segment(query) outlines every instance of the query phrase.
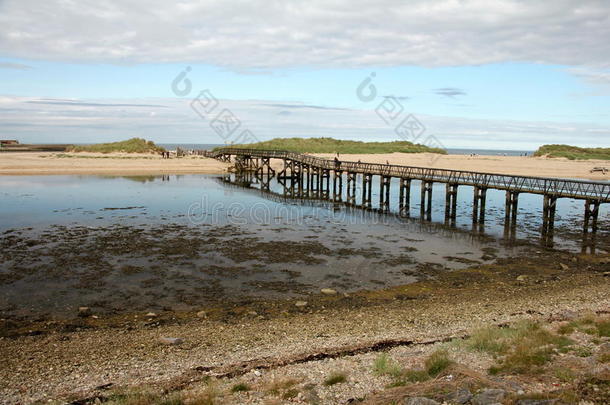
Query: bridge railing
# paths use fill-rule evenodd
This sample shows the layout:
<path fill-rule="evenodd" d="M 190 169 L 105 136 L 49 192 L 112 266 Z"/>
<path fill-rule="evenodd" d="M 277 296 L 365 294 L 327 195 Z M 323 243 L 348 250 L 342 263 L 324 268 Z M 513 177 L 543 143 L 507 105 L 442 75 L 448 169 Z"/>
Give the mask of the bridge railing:
<path fill-rule="evenodd" d="M 330 170 L 338 170 L 351 172 L 394 177 L 415 179 L 425 181 L 465 185 L 519 192 L 525 192 L 580 199 L 594 199 L 603 202 L 610 202 L 610 183 L 581 180 L 508 175 L 480 172 L 385 164 L 347 161 L 342 161 L 338 164 L 332 160 L 294 152 L 271 150 L 228 148 L 222 148 L 212 152 L 215 156 L 231 154 L 235 155 L 293 160 L 314 167 Z"/>

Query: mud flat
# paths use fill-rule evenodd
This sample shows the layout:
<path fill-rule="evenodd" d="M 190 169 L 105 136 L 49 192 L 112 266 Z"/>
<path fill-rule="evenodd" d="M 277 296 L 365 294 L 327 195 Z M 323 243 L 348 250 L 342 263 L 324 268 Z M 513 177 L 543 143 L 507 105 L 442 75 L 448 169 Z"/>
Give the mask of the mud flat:
<path fill-rule="evenodd" d="M 437 275 L 434 279 L 376 291 L 312 295 L 305 304 L 292 300 L 266 300 L 200 308 L 196 311 L 159 311 L 155 314 L 139 312 L 116 315 L 96 314 L 64 320 L 34 320 L 2 319 L 0 354 L 5 365 L 0 369 L 0 394 L 4 403 L 18 403 L 50 400 L 93 402 L 97 399 L 115 401 L 149 398 L 145 403 L 155 403 L 170 397 L 186 403 L 211 399 L 215 403 L 311 403 L 340 404 L 362 400 L 371 403 L 389 403 L 401 396 L 416 395 L 420 383 L 394 381 L 403 371 L 379 370 L 379 355 L 384 351 L 405 370 L 416 368 L 435 350 L 445 350 L 459 369 L 453 368 L 432 378 L 432 383 L 462 381 L 469 375 L 477 384 L 467 386 L 475 393 L 484 387 L 505 390 L 511 401 L 530 395 L 558 398 L 557 388 L 573 387 L 576 395 L 600 404 L 608 393 L 603 374 L 606 366 L 604 352 L 609 336 L 576 320 L 587 316 L 600 317 L 595 325 L 604 326 L 603 318 L 610 310 L 610 257 L 540 251 L 525 258 L 517 257 Z M 552 363 L 544 362 L 545 377 L 501 369 L 495 374 L 488 372 L 497 362 L 494 358 L 459 349 L 459 342 L 448 346 L 442 341 L 468 336 L 480 325 L 512 325 L 521 320 L 552 322 L 553 331 L 564 326 L 563 334 L 571 340 L 565 351 L 551 352 Z M 181 338 L 182 344 L 170 345 L 160 342 L 161 337 Z M 582 380 L 579 373 L 585 366 L 594 380 Z M 332 373 L 343 375 L 336 384 L 325 383 Z M 573 367 L 554 363 L 561 359 L 581 364 Z M 435 398 L 448 392 L 431 393 Z M 550 365 L 564 368 L 556 372 Z"/>

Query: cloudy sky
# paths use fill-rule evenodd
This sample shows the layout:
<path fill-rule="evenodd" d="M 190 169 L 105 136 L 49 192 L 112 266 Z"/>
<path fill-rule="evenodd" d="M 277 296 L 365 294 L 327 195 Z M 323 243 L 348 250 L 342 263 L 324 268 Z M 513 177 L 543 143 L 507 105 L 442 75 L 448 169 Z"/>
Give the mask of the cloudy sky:
<path fill-rule="evenodd" d="M 531 150 L 544 143 L 566 143 L 585 146 L 610 146 L 610 2 L 555 0 L 551 2 L 439 0 L 405 1 L 259 1 L 11 0 L 0 0 L 0 138 L 16 138 L 24 142 L 89 143 L 139 136 L 165 143 L 220 143 L 238 140 L 243 135 L 262 140 L 280 136 L 327 136 L 360 140 L 431 139 L 445 147 Z M 416 132 L 399 131 L 400 125 L 414 121 L 419 125 Z"/>

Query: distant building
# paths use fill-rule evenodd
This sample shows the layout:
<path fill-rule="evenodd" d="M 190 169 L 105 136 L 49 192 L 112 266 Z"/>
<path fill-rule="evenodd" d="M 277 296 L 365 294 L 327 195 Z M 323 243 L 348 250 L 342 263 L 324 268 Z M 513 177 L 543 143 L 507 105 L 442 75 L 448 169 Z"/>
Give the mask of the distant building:
<path fill-rule="evenodd" d="M 0 144 L 1 146 L 10 145 L 17 145 L 20 143 L 16 140 L 0 140 Z"/>

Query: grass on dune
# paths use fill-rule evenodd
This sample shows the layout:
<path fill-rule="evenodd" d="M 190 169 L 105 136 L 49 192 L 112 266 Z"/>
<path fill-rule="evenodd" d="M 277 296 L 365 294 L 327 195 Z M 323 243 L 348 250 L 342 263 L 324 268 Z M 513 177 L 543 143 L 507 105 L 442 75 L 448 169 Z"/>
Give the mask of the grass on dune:
<path fill-rule="evenodd" d="M 73 146 L 67 149 L 70 152 L 85 152 L 108 153 L 118 152 L 129 153 L 159 153 L 166 150 L 165 149 L 154 144 L 154 142 L 139 138 L 131 138 L 130 140 L 108 143 L 104 143 L 91 145 Z"/>
<path fill-rule="evenodd" d="M 573 160 L 584 160 L 591 159 L 610 160 L 610 148 L 583 148 L 567 145 L 554 144 L 550 145 L 542 145 L 534 154 L 534 156 L 545 156 L 554 158 L 561 157 Z"/>
<path fill-rule="evenodd" d="M 272 140 L 250 144 L 232 145 L 229 147 L 240 148 L 247 148 L 265 150 L 280 150 L 301 153 L 314 153 L 367 154 L 375 154 L 401 152 L 402 153 L 420 153 L 425 152 L 443 154 L 448 153 L 443 149 L 430 147 L 405 141 L 381 142 L 366 142 L 346 140 L 340 140 L 329 138 L 277 138 Z"/>

